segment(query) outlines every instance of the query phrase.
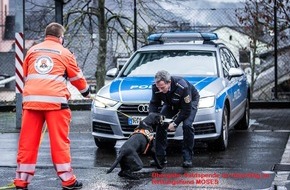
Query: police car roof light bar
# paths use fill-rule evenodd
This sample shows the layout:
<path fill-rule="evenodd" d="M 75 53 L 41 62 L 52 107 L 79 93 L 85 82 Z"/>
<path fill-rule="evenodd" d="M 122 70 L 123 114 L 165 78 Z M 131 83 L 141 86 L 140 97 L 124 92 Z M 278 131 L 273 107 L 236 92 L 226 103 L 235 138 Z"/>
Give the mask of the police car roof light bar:
<path fill-rule="evenodd" d="M 180 42 L 185 41 L 201 41 L 199 40 L 206 41 L 218 40 L 218 36 L 216 33 L 204 32 L 169 32 L 167 33 L 162 33 L 152 34 L 149 36 L 148 36 L 147 40 L 152 43 L 153 42 L 161 42 L 159 43 L 167 42 L 171 42 L 176 41 Z"/>

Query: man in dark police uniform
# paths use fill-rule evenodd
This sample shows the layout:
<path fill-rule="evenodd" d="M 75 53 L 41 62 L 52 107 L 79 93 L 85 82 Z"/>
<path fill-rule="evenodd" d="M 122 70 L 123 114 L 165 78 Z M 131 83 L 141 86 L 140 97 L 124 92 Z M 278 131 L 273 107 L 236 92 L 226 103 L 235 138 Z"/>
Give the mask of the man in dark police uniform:
<path fill-rule="evenodd" d="M 194 129 L 192 124 L 194 120 L 197 110 L 199 99 L 199 94 L 195 87 L 182 77 L 175 76 L 171 76 L 166 70 L 160 70 L 155 75 L 155 83 L 152 87 L 152 97 L 149 106 L 149 112 L 158 112 L 158 107 L 162 107 L 160 113 L 168 118 L 174 118 L 167 128 L 166 125 L 156 128 L 156 142 L 155 146 L 157 155 L 159 160 L 163 165 L 167 163 L 166 155 L 167 141 L 167 131 L 175 131 L 178 125 L 182 122 L 183 134 L 183 143 L 182 147 L 183 161 L 183 168 L 192 167 L 192 161 L 194 142 Z M 150 163 L 153 165 L 153 162 Z"/>

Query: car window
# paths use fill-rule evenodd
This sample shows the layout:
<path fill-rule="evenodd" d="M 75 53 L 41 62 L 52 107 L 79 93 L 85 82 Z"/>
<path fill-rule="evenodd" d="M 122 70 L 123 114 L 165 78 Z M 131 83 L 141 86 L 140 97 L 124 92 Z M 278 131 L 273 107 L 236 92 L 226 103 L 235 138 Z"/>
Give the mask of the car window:
<path fill-rule="evenodd" d="M 229 54 L 229 59 L 231 67 L 235 68 L 239 67 L 239 65 L 234 56 L 232 52 L 228 49 L 224 48 L 225 52 L 227 52 L 228 56 Z"/>
<path fill-rule="evenodd" d="M 228 76 L 228 72 L 230 68 L 235 68 L 239 67 L 238 63 L 237 62 L 233 55 L 229 50 L 225 48 L 221 48 L 220 50 L 221 62 L 222 63 L 224 76 L 226 77 Z"/>
<path fill-rule="evenodd" d="M 232 53 L 232 52 L 225 48 L 222 48 L 221 51 L 221 56 L 222 60 L 224 63 L 227 69 L 231 68 L 235 68 L 239 67 L 239 66 L 237 62 Z"/>
<path fill-rule="evenodd" d="M 170 73 L 173 75 L 188 75 L 211 76 L 217 76 L 217 61 L 215 52 L 207 51 L 202 51 L 174 50 L 170 50 L 166 51 L 156 51 L 140 52 L 136 53 L 127 66 L 122 75 L 123 76 L 154 76 L 158 70 L 166 69 Z"/>

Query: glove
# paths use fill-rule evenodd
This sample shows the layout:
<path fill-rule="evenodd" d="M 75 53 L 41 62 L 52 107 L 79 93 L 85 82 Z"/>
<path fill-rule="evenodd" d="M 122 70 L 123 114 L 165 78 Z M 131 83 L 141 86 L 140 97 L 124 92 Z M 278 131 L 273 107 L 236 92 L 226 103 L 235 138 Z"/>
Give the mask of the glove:
<path fill-rule="evenodd" d="M 90 93 L 86 96 L 85 97 L 85 98 L 92 99 L 93 99 L 93 97 Z"/>

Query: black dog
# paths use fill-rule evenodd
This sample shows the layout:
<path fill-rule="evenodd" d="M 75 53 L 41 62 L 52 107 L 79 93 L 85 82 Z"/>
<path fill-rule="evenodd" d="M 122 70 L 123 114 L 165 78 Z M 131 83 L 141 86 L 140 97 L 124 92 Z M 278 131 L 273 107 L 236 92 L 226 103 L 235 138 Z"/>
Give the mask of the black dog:
<path fill-rule="evenodd" d="M 160 169 L 162 168 L 156 156 L 155 151 L 153 144 L 153 130 L 152 125 L 157 127 L 163 124 L 165 117 L 157 113 L 151 113 L 145 118 L 144 118 L 136 128 L 129 138 L 122 146 L 120 149 L 119 154 L 109 170 L 106 172 L 108 173 L 112 172 L 115 167 L 120 163 L 121 171 L 117 174 L 121 177 L 126 177 L 132 179 L 140 179 L 136 176 L 132 172 L 141 170 L 143 167 L 143 163 L 138 154 L 146 154 L 147 151 L 149 151 L 156 164 L 157 168 Z"/>

